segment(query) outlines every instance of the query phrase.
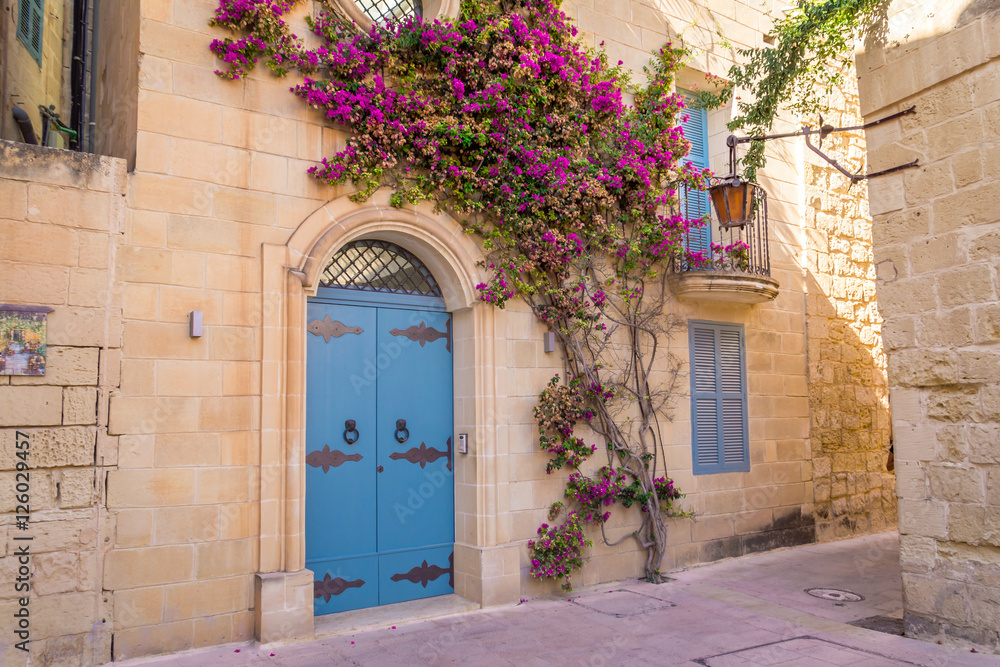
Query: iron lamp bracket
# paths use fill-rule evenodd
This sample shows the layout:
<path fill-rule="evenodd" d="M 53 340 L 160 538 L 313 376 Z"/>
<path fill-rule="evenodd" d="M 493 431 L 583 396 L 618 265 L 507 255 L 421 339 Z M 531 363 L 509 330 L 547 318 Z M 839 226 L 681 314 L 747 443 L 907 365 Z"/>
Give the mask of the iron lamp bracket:
<path fill-rule="evenodd" d="M 813 151 L 850 180 L 852 184 L 868 179 L 919 166 L 919 160 L 915 160 L 909 163 L 870 173 L 852 173 L 820 150 L 823 141 L 830 133 L 864 130 L 896 119 L 900 117 L 916 113 L 916 107 L 912 106 L 908 108 L 884 118 L 861 125 L 837 128 L 824 123 L 821 115 L 820 120 L 820 128 L 814 129 L 810 125 L 803 126 L 801 131 L 769 135 L 748 137 L 737 137 L 731 134 L 727 139 L 727 145 L 730 149 L 730 173 L 735 175 L 736 157 L 736 148 L 738 144 L 775 139 L 801 136 L 805 137 L 806 145 Z M 810 138 L 815 135 L 819 136 L 819 146 L 814 145 Z"/>

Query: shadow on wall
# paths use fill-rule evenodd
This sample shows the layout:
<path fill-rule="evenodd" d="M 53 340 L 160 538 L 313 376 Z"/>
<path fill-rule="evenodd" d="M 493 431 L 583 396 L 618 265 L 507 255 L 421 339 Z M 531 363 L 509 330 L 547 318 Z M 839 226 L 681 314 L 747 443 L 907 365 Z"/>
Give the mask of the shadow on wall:
<path fill-rule="evenodd" d="M 965 8 L 959 17 L 955 27 L 959 28 L 988 13 L 1000 13 L 1000 0 L 975 0 Z"/>
<path fill-rule="evenodd" d="M 834 291 L 842 297 L 823 295 L 816 274 L 810 272 L 807 317 L 812 459 L 817 541 L 822 542 L 890 530 L 896 526 L 895 476 L 888 466 L 891 456 L 891 433 L 885 356 L 882 348 L 879 318 L 875 302 L 873 281 L 852 277 L 833 275 Z M 855 283 L 844 292 L 839 286 Z"/>
<path fill-rule="evenodd" d="M 876 275 L 872 243 L 872 223 L 864 184 L 853 190 L 849 181 L 822 163 L 807 161 L 805 172 L 806 191 L 805 222 L 808 253 L 806 280 L 807 351 L 811 423 L 810 427 L 817 540 L 821 542 L 889 530 L 897 526 L 895 475 L 890 471 L 891 431 L 886 362 L 881 333 L 882 320 L 876 299 Z M 864 165 L 864 136 L 859 133 L 840 133 L 830 136 L 826 148 L 833 155 L 844 156 L 849 164 Z M 845 89 L 835 104 L 838 109 L 858 109 L 856 90 Z M 862 121 L 856 112 L 841 111 L 831 122 L 841 125 L 857 125 Z"/>

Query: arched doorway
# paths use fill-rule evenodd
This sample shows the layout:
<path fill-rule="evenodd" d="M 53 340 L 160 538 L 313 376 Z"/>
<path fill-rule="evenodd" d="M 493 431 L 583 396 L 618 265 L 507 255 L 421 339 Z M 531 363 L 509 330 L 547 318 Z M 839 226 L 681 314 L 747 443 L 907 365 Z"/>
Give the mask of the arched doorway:
<path fill-rule="evenodd" d="M 480 301 L 474 286 L 487 278 L 477 264 L 483 254 L 473 238 L 429 201 L 408 210 L 389 207 L 387 195 L 377 194 L 373 205 L 359 208 L 347 195 L 327 203 L 304 219 L 284 244 L 262 244 L 260 499 L 259 561 L 255 582 L 255 634 L 262 643 L 312 636 L 314 629 L 314 581 L 318 579 L 306 565 L 306 471 L 314 469 L 306 463 L 307 344 L 314 336 L 308 333 L 308 300 L 319 293 L 330 258 L 352 241 L 375 238 L 395 244 L 417 255 L 436 279 L 452 319 L 453 376 L 455 433 L 468 433 L 468 454 L 458 454 L 453 462 L 455 486 L 455 594 L 486 606 L 517 601 L 521 592 L 519 545 L 510 539 L 512 527 L 507 499 L 508 466 L 498 464 L 509 454 L 510 440 L 502 398 L 503 377 L 497 372 L 507 364 L 504 347 L 498 344 L 498 310 Z M 341 417 L 340 444 L 345 447 Z"/>
<path fill-rule="evenodd" d="M 392 242 L 364 238 L 341 247 L 324 270 L 315 296 L 309 299 L 307 316 L 305 565 L 314 577 L 314 610 L 317 615 L 452 593 L 454 588 L 455 511 L 453 465 L 453 362 L 452 319 L 434 275 L 414 253 Z"/>

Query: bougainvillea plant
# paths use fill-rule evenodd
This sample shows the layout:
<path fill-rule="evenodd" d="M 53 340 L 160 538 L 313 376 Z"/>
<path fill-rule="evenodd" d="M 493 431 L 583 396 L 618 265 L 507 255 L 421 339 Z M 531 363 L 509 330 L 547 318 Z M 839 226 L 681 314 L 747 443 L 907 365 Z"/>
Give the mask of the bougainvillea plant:
<path fill-rule="evenodd" d="M 668 43 L 650 60 L 646 85 L 633 87 L 625 70 L 575 40 L 576 30 L 553 0 L 464 0 L 457 20 L 425 20 L 413 16 L 360 31 L 340 14 L 331 0 L 316 0 L 306 37 L 295 36 L 286 20 L 296 0 L 221 0 L 213 23 L 236 33 L 210 46 L 225 64 L 218 74 L 231 80 L 244 76 L 261 60 L 278 76 L 294 70 L 303 76 L 290 91 L 350 135 L 345 148 L 309 170 L 314 177 L 329 184 L 353 184 L 355 202 L 366 201 L 378 188 L 390 188 L 392 205 L 403 206 L 429 200 L 482 240 L 486 279 L 478 287 L 481 300 L 501 308 L 512 299 L 522 299 L 561 342 L 566 373 L 543 390 L 536 410 L 541 448 L 552 456 L 546 472 L 570 471 L 566 496 L 576 507 L 555 527 L 543 526 L 530 544 L 533 575 L 565 580 L 582 565 L 586 524 L 600 524 L 603 539 L 610 507 L 619 502 L 642 507 L 641 526 L 616 541 L 634 537 L 647 551 L 646 574 L 657 581 L 667 542 L 667 519 L 680 495 L 666 476 L 660 424 L 680 386 L 679 362 L 667 352 L 666 339 L 677 324 L 666 312 L 669 268 L 679 261 L 696 262 L 684 243 L 688 231 L 707 222 L 682 215 L 685 192 L 704 189 L 708 175 L 684 160 L 691 146 L 678 126 L 685 108 L 674 91 L 674 76 L 686 52 Z M 594 475 L 585 475 L 585 461 L 599 449 L 607 452 L 607 463 Z M 554 504 L 552 522 L 561 514 L 562 503 Z"/>
<path fill-rule="evenodd" d="M 538 578 L 563 579 L 562 588 L 567 591 L 573 590 L 570 575 L 584 565 L 582 548 L 592 546 L 592 540 L 585 537 L 582 516 L 577 512 L 570 512 L 562 524 L 553 527 L 544 522 L 538 529 L 538 539 L 529 542 L 531 553 L 531 573 Z"/>

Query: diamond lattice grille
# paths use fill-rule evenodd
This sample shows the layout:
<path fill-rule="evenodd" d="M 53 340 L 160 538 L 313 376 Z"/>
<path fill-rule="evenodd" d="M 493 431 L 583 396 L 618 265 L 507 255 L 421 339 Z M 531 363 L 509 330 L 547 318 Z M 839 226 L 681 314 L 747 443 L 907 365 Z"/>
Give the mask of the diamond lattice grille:
<path fill-rule="evenodd" d="M 378 23 L 387 20 L 400 20 L 410 15 L 422 16 L 422 0 L 355 0 L 355 4 L 374 22 Z"/>
<path fill-rule="evenodd" d="M 321 284 L 327 287 L 336 287 L 371 291 L 442 297 L 439 286 L 428 268 L 413 254 L 392 243 L 374 240 L 363 240 L 350 243 L 337 252 L 323 273 Z"/>

